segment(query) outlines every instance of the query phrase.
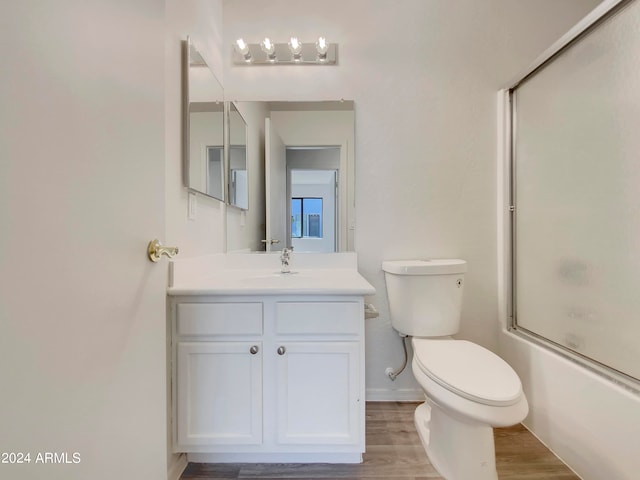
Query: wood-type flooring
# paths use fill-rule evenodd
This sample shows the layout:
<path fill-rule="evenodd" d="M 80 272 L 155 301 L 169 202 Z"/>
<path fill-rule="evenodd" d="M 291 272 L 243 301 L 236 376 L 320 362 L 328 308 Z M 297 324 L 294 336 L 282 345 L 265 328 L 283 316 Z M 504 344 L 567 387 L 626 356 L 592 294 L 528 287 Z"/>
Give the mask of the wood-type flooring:
<path fill-rule="evenodd" d="M 362 464 L 189 464 L 180 480 L 211 479 L 283 479 L 402 480 L 430 480 L 443 479 L 430 464 L 414 426 L 412 415 L 418 403 L 392 402 L 368 402 L 366 408 L 366 450 Z M 513 427 L 494 429 L 497 469 L 500 480 L 580 480 L 577 476 L 520 424 Z"/>

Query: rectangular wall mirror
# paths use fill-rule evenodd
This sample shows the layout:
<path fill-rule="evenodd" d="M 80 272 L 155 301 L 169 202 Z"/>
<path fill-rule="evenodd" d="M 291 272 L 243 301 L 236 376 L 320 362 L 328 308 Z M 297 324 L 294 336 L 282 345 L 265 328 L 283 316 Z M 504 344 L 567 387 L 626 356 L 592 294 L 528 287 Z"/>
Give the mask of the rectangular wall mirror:
<path fill-rule="evenodd" d="M 192 41 L 188 36 L 183 45 L 183 146 L 184 181 L 186 188 L 223 201 L 225 196 L 224 127 L 224 111 L 223 88 Z"/>
<path fill-rule="evenodd" d="M 229 204 L 244 210 L 249 208 L 248 174 L 247 161 L 247 123 L 239 112 L 235 102 L 229 102 L 229 118 L 228 122 L 229 128 Z"/>
<path fill-rule="evenodd" d="M 296 252 L 337 252 L 354 250 L 355 198 L 355 144 L 354 105 L 353 101 L 307 101 L 299 102 L 277 101 L 241 101 L 235 103 L 236 108 L 246 121 L 249 147 L 246 151 L 246 161 L 254 177 L 249 183 L 251 206 L 244 219 L 229 214 L 227 225 L 227 251 L 263 251 L 280 250 L 286 246 L 293 246 Z"/>

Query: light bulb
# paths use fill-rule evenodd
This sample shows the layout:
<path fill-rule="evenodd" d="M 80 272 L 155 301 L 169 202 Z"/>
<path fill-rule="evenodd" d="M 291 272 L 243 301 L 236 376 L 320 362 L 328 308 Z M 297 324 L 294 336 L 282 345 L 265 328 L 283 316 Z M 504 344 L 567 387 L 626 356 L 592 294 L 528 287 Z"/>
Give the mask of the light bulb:
<path fill-rule="evenodd" d="M 326 38 L 321 36 L 322 37 L 319 37 L 316 43 L 316 49 L 318 54 L 318 58 L 322 61 L 326 60 L 328 48 L 328 44 L 326 40 Z"/>
<path fill-rule="evenodd" d="M 245 62 L 251 62 L 252 59 L 249 47 L 246 43 L 242 38 L 238 38 L 236 41 L 235 46 L 236 50 L 239 54 L 243 56 Z"/>
<path fill-rule="evenodd" d="M 293 56 L 294 61 L 300 61 L 301 57 L 302 45 L 299 41 L 297 37 L 291 37 L 288 43 L 289 47 L 290 50 Z"/>
<path fill-rule="evenodd" d="M 275 46 L 268 37 L 264 37 L 266 38 L 260 44 L 262 50 L 267 56 L 268 60 L 272 62 L 276 60 L 275 47 Z"/>

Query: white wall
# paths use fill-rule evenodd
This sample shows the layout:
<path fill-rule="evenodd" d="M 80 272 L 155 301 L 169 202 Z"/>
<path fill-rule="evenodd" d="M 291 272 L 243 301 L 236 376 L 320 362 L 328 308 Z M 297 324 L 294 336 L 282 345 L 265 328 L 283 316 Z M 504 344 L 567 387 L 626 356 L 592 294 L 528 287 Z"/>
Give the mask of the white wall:
<path fill-rule="evenodd" d="M 384 374 L 386 367 L 399 365 L 403 359 L 400 341 L 391 328 L 381 263 L 385 259 L 437 257 L 462 257 L 469 262 L 460 336 L 497 350 L 498 330 L 496 263 L 495 93 L 502 84 L 522 69 L 598 3 L 594 0 L 537 1 L 513 0 L 405 0 L 396 3 L 385 0 L 273 1 L 262 3 L 245 0 L 224 0 L 224 46 L 241 36 L 248 42 L 257 42 L 267 33 L 275 41 L 282 41 L 294 32 L 305 42 L 322 34 L 339 45 L 339 65 L 330 67 L 237 67 L 230 64 L 230 48 L 223 48 L 226 92 L 234 98 L 257 100 L 317 100 L 354 99 L 356 119 L 356 249 L 361 273 L 376 287 L 378 293 L 369 300 L 379 307 L 380 317 L 367 322 L 367 389 L 369 398 L 389 399 L 418 398 L 417 386 L 409 371 L 392 383 Z M 411 48 L 398 48 L 403 41 Z"/>
<path fill-rule="evenodd" d="M 222 199 L 224 188 L 224 182 L 222 172 L 222 166 L 214 172 L 209 172 L 209 156 L 207 147 L 218 147 L 222 149 L 224 145 L 223 133 L 223 112 L 218 112 L 190 112 L 189 137 L 190 142 L 189 151 L 189 185 L 198 191 L 207 192 L 212 196 Z"/>
<path fill-rule="evenodd" d="M 165 163 L 166 179 L 165 204 L 166 226 L 165 245 L 179 246 L 181 258 L 223 252 L 225 243 L 225 208 L 224 203 L 197 193 L 197 214 L 194 220 L 188 219 L 188 193 L 184 187 L 182 149 L 182 104 L 183 100 L 181 79 L 182 43 L 189 36 L 196 45 L 218 80 L 223 84 L 223 74 L 221 50 L 223 13 L 221 0 L 165 0 Z M 167 458 L 167 468 L 169 480 L 177 478 L 186 464 L 186 457 L 172 454 L 170 431 L 169 427 L 166 432 L 169 451 Z M 166 329 L 167 363 L 170 357 L 170 329 L 163 324 Z M 168 362 L 166 370 L 167 382 L 166 398 L 170 398 L 170 370 Z M 168 400 L 166 416 L 168 427 L 170 422 L 170 406 Z"/>
<path fill-rule="evenodd" d="M 221 202 L 203 195 L 197 194 L 197 214 L 194 220 L 188 219 L 188 193 L 184 187 L 182 168 L 182 103 L 181 64 L 181 42 L 189 35 L 219 81 L 224 85 L 221 48 L 222 42 L 222 0 L 166 0 L 166 34 L 165 43 L 166 65 L 165 69 L 166 87 L 166 115 L 165 119 L 166 141 L 166 236 L 164 244 L 179 246 L 181 258 L 224 252 L 225 205 Z"/>
<path fill-rule="evenodd" d="M 226 251 L 264 251 L 264 245 L 260 241 L 265 238 L 265 200 L 264 171 L 264 141 L 265 119 L 268 115 L 268 108 L 266 104 L 258 102 L 241 102 L 236 106 L 248 125 L 247 134 L 247 162 L 249 193 L 248 195 L 249 207 L 246 211 L 231 207 L 227 211 L 226 238 Z"/>

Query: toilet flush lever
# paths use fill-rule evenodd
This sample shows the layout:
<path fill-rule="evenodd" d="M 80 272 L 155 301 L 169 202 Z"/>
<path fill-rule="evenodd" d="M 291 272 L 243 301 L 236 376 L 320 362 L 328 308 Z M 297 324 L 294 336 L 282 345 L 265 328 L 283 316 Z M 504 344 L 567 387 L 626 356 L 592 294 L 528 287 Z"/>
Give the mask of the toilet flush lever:
<path fill-rule="evenodd" d="M 147 253 L 149 260 L 153 262 L 158 262 L 162 255 L 171 258 L 178 254 L 179 250 L 178 247 L 167 247 L 162 245 L 158 239 L 155 239 L 148 243 Z"/>

